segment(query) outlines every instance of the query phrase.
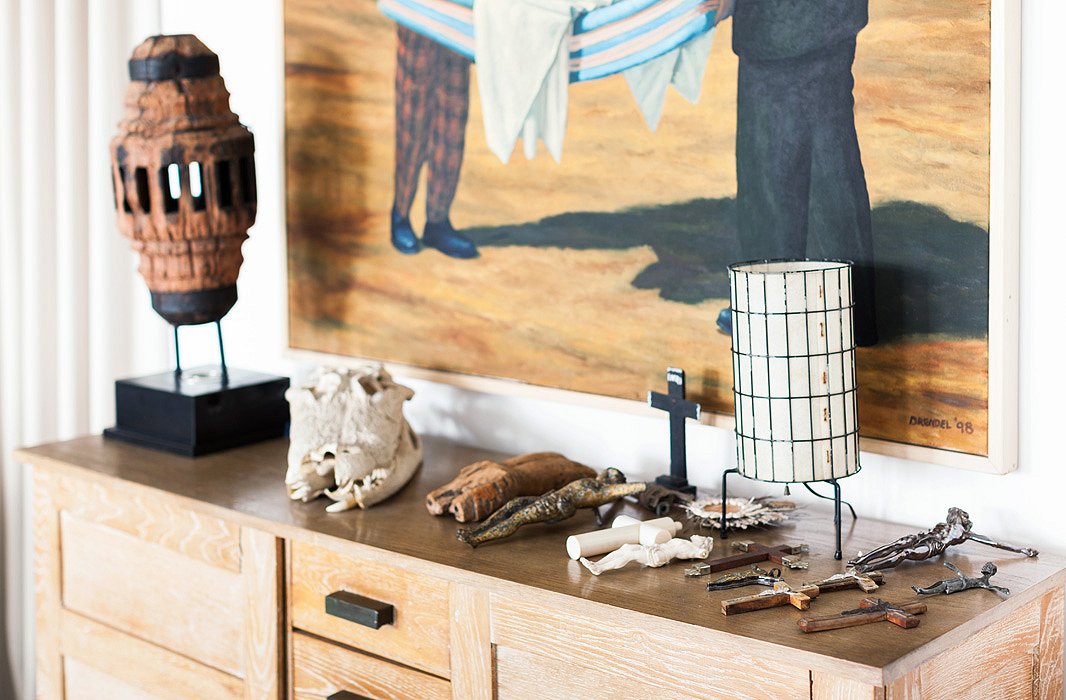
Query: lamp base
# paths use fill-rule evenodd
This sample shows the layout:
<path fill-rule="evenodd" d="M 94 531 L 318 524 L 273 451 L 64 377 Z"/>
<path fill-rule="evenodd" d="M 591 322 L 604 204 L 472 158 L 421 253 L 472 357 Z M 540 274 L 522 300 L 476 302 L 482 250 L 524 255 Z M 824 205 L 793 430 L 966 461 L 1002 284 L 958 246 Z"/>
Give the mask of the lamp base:
<path fill-rule="evenodd" d="M 283 436 L 289 419 L 288 405 L 283 395 L 289 386 L 289 378 L 230 368 L 226 373 L 215 367 L 198 368 L 115 381 L 116 425 L 104 431 L 105 437 L 184 456 L 193 457 Z"/>
<path fill-rule="evenodd" d="M 834 479 L 830 479 L 826 481 L 834 487 L 834 514 L 835 536 L 835 547 L 834 560 L 842 560 L 842 552 L 841 491 L 839 481 Z M 727 509 L 727 478 L 730 473 L 742 474 L 738 468 L 732 468 L 723 471 L 722 478 L 722 509 L 720 527 L 720 539 L 728 539 Z M 808 490 L 821 498 L 829 498 L 814 491 L 808 484 L 804 483 Z M 854 509 L 848 504 L 852 517 L 856 518 Z"/>

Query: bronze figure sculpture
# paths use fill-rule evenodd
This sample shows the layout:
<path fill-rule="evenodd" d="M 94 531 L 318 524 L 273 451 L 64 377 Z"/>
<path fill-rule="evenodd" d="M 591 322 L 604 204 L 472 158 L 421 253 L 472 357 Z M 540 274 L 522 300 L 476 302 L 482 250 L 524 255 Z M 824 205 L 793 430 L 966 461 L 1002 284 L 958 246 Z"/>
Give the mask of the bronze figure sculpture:
<path fill-rule="evenodd" d="M 440 515 L 449 512 L 461 523 L 483 520 L 515 498 L 526 496 L 539 496 L 581 478 L 595 478 L 595 470 L 553 452 L 541 452 L 520 455 L 500 462 L 485 460 L 463 467 L 453 480 L 429 493 L 426 498 L 426 506 L 431 514 Z"/>
<path fill-rule="evenodd" d="M 981 569 L 983 575 L 979 577 L 967 577 L 953 564 L 945 561 L 944 566 L 957 574 L 955 578 L 940 581 L 928 587 L 911 586 L 915 592 L 924 595 L 957 593 L 965 590 L 981 588 L 991 590 L 1006 596 L 1010 596 L 1010 590 L 1004 587 L 997 586 L 990 583 L 990 578 L 998 572 L 998 568 L 991 562 L 987 562 Z"/>
<path fill-rule="evenodd" d="M 514 498 L 477 527 L 457 530 L 457 539 L 474 547 L 486 542 L 510 536 L 524 525 L 541 522 L 552 523 L 561 521 L 573 516 L 579 508 L 594 508 L 611 502 L 628 495 L 641 493 L 647 485 L 642 482 L 626 483 L 625 476 L 617 469 L 609 468 L 596 477 L 579 479 L 539 497 L 530 496 Z"/>
<path fill-rule="evenodd" d="M 960 508 L 952 507 L 948 512 L 946 520 L 929 530 L 902 537 L 895 541 L 877 548 L 849 562 L 849 566 L 859 573 L 894 567 L 906 560 L 921 561 L 940 555 L 950 546 L 957 545 L 969 540 L 1001 549 L 1022 554 L 1029 557 L 1035 557 L 1039 553 L 1034 549 L 1017 547 L 995 541 L 988 537 L 971 531 L 972 524 L 967 513 Z"/>

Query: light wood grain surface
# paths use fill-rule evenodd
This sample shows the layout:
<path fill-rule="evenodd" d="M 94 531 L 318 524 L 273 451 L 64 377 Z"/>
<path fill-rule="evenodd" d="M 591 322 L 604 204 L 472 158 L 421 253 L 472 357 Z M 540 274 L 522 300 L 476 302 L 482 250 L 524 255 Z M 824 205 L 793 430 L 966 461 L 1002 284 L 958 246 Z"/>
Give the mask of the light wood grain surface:
<path fill-rule="evenodd" d="M 297 633 L 293 637 L 294 679 L 294 695 L 297 700 L 322 700 L 339 691 L 346 691 L 363 697 L 420 700 L 444 700 L 452 698 L 450 683 L 439 678 L 346 649 L 308 635 Z"/>
<path fill-rule="evenodd" d="M 632 566 L 596 578 L 565 556 L 565 536 L 596 528 L 591 512 L 583 512 L 563 524 L 527 526 L 512 538 L 473 550 L 454 539 L 455 521 L 427 515 L 422 501 L 427 492 L 451 479 L 461 465 L 501 455 L 426 438 L 425 466 L 399 495 L 367 511 L 327 514 L 322 501 L 305 504 L 289 501 L 284 486 L 286 441 L 278 440 L 192 460 L 90 437 L 21 451 L 18 459 L 116 487 L 119 479 L 173 495 L 182 507 L 293 539 L 296 552 L 304 541 L 365 561 L 400 565 L 411 573 L 490 589 L 572 612 L 590 626 L 602 620 L 623 620 L 627 625 L 655 629 L 679 622 L 699 644 L 727 645 L 755 658 L 777 658 L 797 667 L 826 671 L 871 685 L 887 685 L 1053 591 L 1061 591 L 1066 579 L 1066 558 L 1049 552 L 1033 560 L 970 543 L 953 549 L 947 558 L 969 573 L 991 560 L 1000 568 L 996 581 L 1014 592 L 1007 600 L 985 590 L 928 598 L 929 611 L 918 628 L 906 631 L 891 625 L 878 625 L 804 636 L 795 623 L 803 614 L 833 614 L 856 606 L 862 591 L 828 594 L 813 602 L 810 613 L 784 608 L 727 617 L 720 614 L 720 601 L 737 592 L 706 593 L 700 580 L 686 579 L 679 564 L 653 570 Z M 787 576 L 793 584 L 826 578 L 844 568 L 832 558 L 832 525 L 826 513 L 810 511 L 781 528 L 744 535 L 765 544 L 805 542 L 811 546 L 810 571 Z M 911 584 L 928 584 L 948 574 L 938 560 L 891 569 L 877 595 L 897 603 L 914 600 Z M 845 522 L 844 549 L 846 557 L 919 529 L 862 519 L 855 523 Z M 1049 602 L 1042 634 L 1051 642 L 1061 628 L 1061 609 Z M 954 503 L 948 497 L 924 528 L 941 518 L 949 505 L 969 506 L 980 530 L 979 504 Z M 716 540 L 712 557 L 727 553 L 726 546 Z M 438 672 L 450 662 L 446 657 L 433 663 Z M 621 510 L 650 517 L 628 505 Z M 446 590 L 440 608 L 447 610 Z"/>
<path fill-rule="evenodd" d="M 450 676 L 449 641 L 449 600 L 448 583 L 401 568 L 363 559 L 343 556 L 322 548 L 298 542 L 292 548 L 292 622 L 294 627 L 445 677 Z M 346 591 L 394 606 L 394 622 L 375 629 L 325 613 L 325 596 L 338 591 Z"/>
<path fill-rule="evenodd" d="M 242 684 L 240 680 L 181 655 L 166 650 L 69 611 L 63 611 L 61 615 L 62 625 L 62 642 L 60 648 L 65 661 L 65 671 L 75 670 L 75 677 L 67 675 L 65 679 L 69 697 L 93 698 L 97 700 L 116 697 L 149 697 L 161 700 L 184 700 L 191 697 L 200 700 L 236 700 L 242 697 Z M 83 676 L 96 688 L 90 693 L 83 688 L 76 692 Z M 86 667 L 95 672 L 85 672 Z M 110 692 L 102 692 L 105 686 Z M 43 698 L 53 697 L 39 694 Z"/>
<path fill-rule="evenodd" d="M 238 677 L 245 675 L 243 642 L 244 598 L 240 575 L 178 554 L 121 532 L 62 513 L 60 517 L 63 544 L 61 552 L 63 604 L 65 608 Z"/>

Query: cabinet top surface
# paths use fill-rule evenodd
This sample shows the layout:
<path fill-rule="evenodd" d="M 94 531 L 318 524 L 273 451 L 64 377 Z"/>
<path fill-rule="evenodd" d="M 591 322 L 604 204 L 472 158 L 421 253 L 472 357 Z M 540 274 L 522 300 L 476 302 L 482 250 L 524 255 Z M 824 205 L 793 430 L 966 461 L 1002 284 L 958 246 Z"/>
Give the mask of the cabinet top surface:
<path fill-rule="evenodd" d="M 720 601 L 759 592 L 753 587 L 708 594 L 703 584 L 715 576 L 692 579 L 682 575 L 687 562 L 676 562 L 655 570 L 634 565 L 596 577 L 565 555 L 565 537 L 597 528 L 592 511 L 583 511 L 565 523 L 529 525 L 510 538 L 473 549 L 455 539 L 456 521 L 430 515 L 424 507 L 424 494 L 450 480 L 460 467 L 480 459 L 499 458 L 499 454 L 426 437 L 424 465 L 401 493 L 369 510 L 327 514 L 325 498 L 307 504 L 289 500 L 285 486 L 287 440 L 277 440 L 194 459 L 169 455 L 94 436 L 27 449 L 16 454 L 20 460 L 46 467 L 73 468 L 83 477 L 104 476 L 156 489 L 201 503 L 216 515 L 221 508 L 238 520 L 290 537 L 293 530 L 342 539 L 453 568 L 632 611 L 764 641 L 864 666 L 882 669 L 948 635 L 954 643 L 1007 615 L 1025 602 L 1066 582 L 1066 558 L 1046 553 L 1034 560 L 970 542 L 950 549 L 946 557 L 886 570 L 884 586 L 872 594 L 898 604 L 915 600 L 911 585 L 927 585 L 953 575 L 940 564 L 949 560 L 971 576 L 988 560 L 1000 567 L 994 582 L 1011 589 L 1013 596 L 1005 601 L 991 591 L 975 590 L 949 596 L 922 596 L 929 608 L 919 627 L 907 631 L 886 623 L 807 635 L 795 623 L 805 615 L 828 615 L 856 607 L 864 594 L 858 590 L 824 594 L 806 613 L 788 606 L 727 617 L 720 612 Z M 767 544 L 809 544 L 809 571 L 786 571 L 785 578 L 794 585 L 821 580 L 845 569 L 833 556 L 833 527 L 830 513 L 802 510 L 782 527 L 734 532 L 726 542 L 716 538 L 711 559 L 734 553 L 728 543 L 745 538 Z M 844 559 L 917 530 L 913 527 L 862 519 L 852 523 L 845 510 Z M 627 503 L 611 512 L 609 518 L 624 512 L 646 519 L 654 516 Z M 687 522 L 683 535 L 710 534 Z M 930 516 L 940 521 L 952 503 L 945 501 L 943 510 Z M 980 533 L 980 511 L 971 512 Z"/>

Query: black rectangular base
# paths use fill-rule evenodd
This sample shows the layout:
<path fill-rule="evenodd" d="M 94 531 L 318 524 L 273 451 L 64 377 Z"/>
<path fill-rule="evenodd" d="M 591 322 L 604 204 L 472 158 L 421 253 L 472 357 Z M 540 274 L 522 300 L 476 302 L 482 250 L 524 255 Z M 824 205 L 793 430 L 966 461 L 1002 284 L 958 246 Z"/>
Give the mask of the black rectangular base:
<path fill-rule="evenodd" d="M 290 416 L 284 394 L 289 385 L 289 378 L 229 368 L 227 382 L 223 385 L 221 370 L 215 366 L 185 369 L 179 377 L 172 372 L 115 381 L 116 426 L 103 431 L 106 437 L 176 454 L 193 457 L 283 436 Z"/>

